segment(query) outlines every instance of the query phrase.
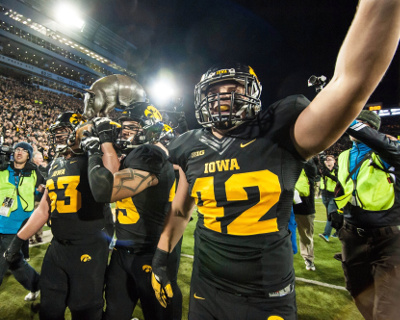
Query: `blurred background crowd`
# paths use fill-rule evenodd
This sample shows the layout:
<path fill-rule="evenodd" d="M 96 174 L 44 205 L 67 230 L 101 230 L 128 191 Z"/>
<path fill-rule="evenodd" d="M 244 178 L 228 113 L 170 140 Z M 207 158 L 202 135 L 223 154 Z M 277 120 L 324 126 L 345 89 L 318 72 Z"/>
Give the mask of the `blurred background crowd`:
<path fill-rule="evenodd" d="M 0 131 L 1 137 L 0 144 L 7 146 L 12 146 L 17 143 L 22 141 L 30 143 L 35 151 L 39 151 L 43 156 L 45 160 L 48 159 L 48 152 L 49 148 L 47 140 L 47 130 L 61 112 L 69 110 L 78 112 L 82 110 L 82 100 L 65 95 L 43 90 L 31 85 L 22 83 L 10 78 L 0 77 Z"/>
<path fill-rule="evenodd" d="M 49 158 L 49 147 L 47 139 L 47 130 L 59 114 L 68 110 L 83 113 L 83 101 L 74 97 L 40 89 L 33 85 L 21 82 L 15 79 L 0 76 L 0 145 L 11 146 L 22 141 L 30 143 L 34 149 L 42 154 L 45 161 Z M 382 123 L 381 132 L 389 134 L 398 138 L 400 127 L 399 117 L 382 117 Z M 351 147 L 351 143 L 347 135 L 343 135 L 336 143 L 326 150 L 326 153 L 337 157 L 341 151 L 345 150 Z"/>

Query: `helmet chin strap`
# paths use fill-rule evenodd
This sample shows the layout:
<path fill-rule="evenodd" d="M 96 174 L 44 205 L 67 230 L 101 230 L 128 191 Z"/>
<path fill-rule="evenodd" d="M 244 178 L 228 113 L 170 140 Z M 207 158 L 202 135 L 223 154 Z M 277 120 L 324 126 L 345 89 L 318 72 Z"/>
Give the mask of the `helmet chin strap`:
<path fill-rule="evenodd" d="M 68 147 L 68 148 L 72 154 L 77 155 L 83 155 L 86 153 L 84 152 L 80 149 L 79 148 L 74 150 L 70 147 Z"/>
<path fill-rule="evenodd" d="M 54 159 L 58 158 L 60 156 L 64 156 L 64 157 L 70 154 L 74 155 L 74 156 L 78 155 L 82 155 L 86 154 L 80 149 L 76 149 L 74 151 L 71 146 L 65 145 L 62 149 L 58 150 L 56 150 L 56 153 Z"/>

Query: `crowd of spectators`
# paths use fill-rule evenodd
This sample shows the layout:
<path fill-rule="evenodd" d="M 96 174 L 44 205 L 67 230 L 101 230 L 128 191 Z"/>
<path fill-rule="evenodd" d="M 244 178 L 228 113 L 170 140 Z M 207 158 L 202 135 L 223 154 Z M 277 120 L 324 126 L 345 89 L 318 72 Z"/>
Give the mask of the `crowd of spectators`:
<path fill-rule="evenodd" d="M 16 143 L 24 141 L 29 143 L 33 146 L 34 150 L 42 153 L 45 160 L 48 158 L 48 149 L 47 130 L 61 112 L 69 110 L 79 112 L 83 111 L 83 101 L 70 96 L 40 89 L 34 86 L 25 84 L 14 79 L 0 76 L 0 143 L 8 146 L 12 146 Z M 384 117 L 382 120 L 381 132 L 389 134 L 397 138 L 400 134 L 400 126 L 399 117 Z M 351 147 L 351 143 L 347 135 L 343 135 L 336 143 L 326 150 L 326 153 L 337 157 L 342 151 Z"/>
<path fill-rule="evenodd" d="M 47 130 L 61 112 L 69 110 L 78 112 L 82 112 L 83 104 L 81 100 L 65 95 L 43 90 L 33 86 L 27 85 L 10 78 L 0 77 L 0 143 L 7 146 L 12 146 L 16 143 L 24 141 L 30 143 L 35 151 L 41 152 L 46 160 L 48 153 L 48 149 Z"/>

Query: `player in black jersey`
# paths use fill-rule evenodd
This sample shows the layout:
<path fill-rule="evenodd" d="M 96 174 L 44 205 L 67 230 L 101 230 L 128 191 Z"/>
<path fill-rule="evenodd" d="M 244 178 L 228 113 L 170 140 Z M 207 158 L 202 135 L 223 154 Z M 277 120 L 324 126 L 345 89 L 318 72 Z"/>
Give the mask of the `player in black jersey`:
<path fill-rule="evenodd" d="M 65 112 L 58 116 L 54 124 L 50 126 L 49 131 L 58 156 L 49 164 L 48 175 L 45 193 L 39 205 L 30 218 L 24 228 L 20 230 L 14 242 L 8 250 L 11 257 L 22 239 L 28 239 L 49 220 L 53 236 L 51 243 L 47 250 L 43 261 L 40 279 L 41 303 L 39 314 L 41 319 L 63 319 L 66 307 L 71 311 L 72 319 L 80 319 L 84 320 L 101 319 L 104 304 L 103 297 L 104 279 L 108 256 L 108 241 L 104 232 L 106 217 L 111 214 L 110 206 L 96 202 L 89 187 L 87 167 L 88 160 L 86 156 L 79 148 L 79 134 L 83 129 L 76 130 L 81 122 L 81 115 L 73 112 Z"/>
<path fill-rule="evenodd" d="M 262 110 L 260 101 L 261 85 L 252 68 L 246 65 L 230 64 L 212 68 L 205 73 L 195 88 L 195 111 L 198 122 L 205 128 L 187 132 L 172 141 L 168 147 L 172 161 L 180 166 L 183 173 L 152 264 L 154 290 L 161 304 L 165 306 L 173 294 L 168 277 L 167 258 L 184 231 L 195 202 L 197 204 L 198 222 L 195 233 L 195 251 L 189 311 L 189 320 L 242 319 L 262 320 L 281 319 L 297 319 L 294 285 L 294 275 L 288 222 L 293 199 L 293 189 L 305 160 L 334 143 L 344 132 L 363 107 L 385 72 L 396 49 L 400 33 L 400 1 L 361 1 L 353 23 L 349 30 L 338 57 L 335 73 L 331 81 L 316 97 L 311 103 L 303 96 L 295 95 L 281 100 Z"/>
<path fill-rule="evenodd" d="M 99 132 L 99 141 L 93 137 L 84 140 L 83 145 L 88 146 L 90 175 L 89 180 L 97 200 L 102 201 L 116 202 L 116 242 L 107 271 L 105 292 L 106 304 L 104 319 L 127 320 L 131 319 L 136 305 L 139 299 L 145 319 L 155 320 L 168 319 L 181 319 L 182 299 L 176 280 L 179 258 L 175 249 L 172 253 L 169 265 L 173 287 L 176 295 L 168 308 L 162 308 L 155 297 L 151 284 L 151 264 L 170 204 L 175 193 L 175 176 L 172 164 L 168 160 L 166 150 L 158 141 L 162 139 L 162 135 L 170 132 L 161 121 L 161 115 L 155 107 L 144 102 L 137 102 L 124 110 L 119 120 L 122 126 L 120 137 L 116 143 L 127 154 L 118 172 L 106 182 L 104 178 L 109 172 L 102 165 L 102 159 L 96 153 L 97 143 L 112 140 Z"/>

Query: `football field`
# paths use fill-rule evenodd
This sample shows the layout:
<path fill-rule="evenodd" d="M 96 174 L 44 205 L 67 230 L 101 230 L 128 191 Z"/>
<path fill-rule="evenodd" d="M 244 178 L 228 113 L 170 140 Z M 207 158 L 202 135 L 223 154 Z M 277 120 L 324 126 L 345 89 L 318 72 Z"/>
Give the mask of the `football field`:
<path fill-rule="evenodd" d="M 344 280 L 340 262 L 334 259 L 333 255 L 340 251 L 340 241 L 336 238 L 331 238 L 329 244 L 317 236 L 323 232 L 326 218 L 325 210 L 320 199 L 316 199 L 316 216 L 314 237 L 315 259 L 316 271 L 306 271 L 302 257 L 297 253 L 294 257 L 294 263 L 296 274 L 296 289 L 298 312 L 298 319 L 303 320 L 363 320 L 349 294 L 344 288 Z M 13 320 L 40 319 L 34 309 L 38 302 L 24 302 L 24 296 L 28 293 L 8 272 L 0 289 L 0 320 Z M 183 241 L 181 261 L 178 280 L 183 296 L 183 320 L 187 318 L 191 269 L 193 260 L 193 233 L 197 217 L 194 214 L 194 220 L 190 222 L 185 232 Z M 48 244 L 44 244 L 30 248 L 30 264 L 40 272 L 41 262 Z M 144 320 L 139 306 L 133 314 L 140 320 Z M 70 319 L 70 315 L 67 310 L 65 319 Z"/>

